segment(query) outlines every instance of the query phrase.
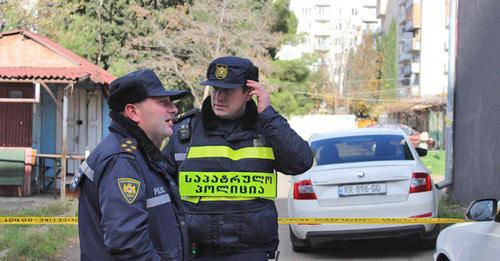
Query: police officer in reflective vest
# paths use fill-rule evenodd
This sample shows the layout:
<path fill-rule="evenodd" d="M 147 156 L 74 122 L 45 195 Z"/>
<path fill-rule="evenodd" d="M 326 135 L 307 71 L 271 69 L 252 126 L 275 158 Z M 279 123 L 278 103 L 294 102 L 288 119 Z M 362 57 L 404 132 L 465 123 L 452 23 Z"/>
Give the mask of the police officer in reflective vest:
<path fill-rule="evenodd" d="M 289 175 L 301 174 L 309 169 L 313 162 L 313 155 L 307 143 L 292 130 L 286 120 L 271 107 L 269 94 L 258 81 L 258 70 L 249 59 L 235 57 L 222 57 L 214 60 L 209 66 L 207 73 L 207 80 L 200 84 L 211 86 L 211 95 L 204 100 L 201 110 L 197 109 L 189 111 L 180 117 L 174 127 L 174 133 L 163 152 L 169 164 L 178 174 L 178 181 L 188 220 L 191 251 L 197 260 L 264 260 L 273 259 L 279 243 L 278 233 L 277 212 L 274 201 L 277 191 L 277 180 L 276 171 Z M 257 103 L 251 98 L 256 97 Z"/>
<path fill-rule="evenodd" d="M 161 142 L 173 132 L 173 117 L 178 111 L 172 101 L 185 95 L 186 91 L 166 90 L 152 70 L 143 70 L 130 73 L 113 81 L 109 87 L 110 95 L 108 101 L 111 110 L 110 114 L 112 121 L 109 127 L 110 132 L 81 165 L 71 184 L 72 190 L 81 187 L 79 203 L 79 231 L 81 254 L 81 260 L 188 260 L 187 233 L 183 208 L 175 181 L 167 172 L 167 166 L 159 149 Z"/>

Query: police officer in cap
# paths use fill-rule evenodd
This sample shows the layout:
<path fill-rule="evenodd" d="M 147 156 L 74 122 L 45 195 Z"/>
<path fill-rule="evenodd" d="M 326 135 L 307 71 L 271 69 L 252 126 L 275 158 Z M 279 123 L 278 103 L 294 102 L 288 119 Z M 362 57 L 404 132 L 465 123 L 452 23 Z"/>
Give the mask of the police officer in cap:
<path fill-rule="evenodd" d="M 163 152 L 169 164 L 177 173 L 181 197 L 184 202 L 189 228 L 191 251 L 196 260 L 250 260 L 254 261 L 273 259 L 279 243 L 278 233 L 277 212 L 273 199 L 276 197 L 277 183 L 276 171 L 289 175 L 297 175 L 306 171 L 313 165 L 313 155 L 307 143 L 292 130 L 286 120 L 271 107 L 269 93 L 258 81 L 258 68 L 248 59 L 230 56 L 215 59 L 209 66 L 207 73 L 207 80 L 200 84 L 211 86 L 211 95 L 204 100 L 201 110 L 195 109 L 180 116 L 174 127 L 174 133 Z M 256 97 L 257 103 L 251 98 Z"/>
<path fill-rule="evenodd" d="M 81 165 L 71 184 L 72 189 L 81 188 L 78 213 L 81 260 L 188 260 L 187 249 L 187 231 L 183 209 L 175 182 L 167 171 L 167 166 L 159 150 L 160 143 L 168 136 L 172 135 L 173 119 L 178 110 L 172 101 L 184 96 L 187 91 L 173 90 L 166 90 L 156 75 L 152 70 L 141 70 L 122 76 L 111 83 L 109 88 L 110 94 L 108 101 L 112 121 L 109 127 L 110 132 Z"/>

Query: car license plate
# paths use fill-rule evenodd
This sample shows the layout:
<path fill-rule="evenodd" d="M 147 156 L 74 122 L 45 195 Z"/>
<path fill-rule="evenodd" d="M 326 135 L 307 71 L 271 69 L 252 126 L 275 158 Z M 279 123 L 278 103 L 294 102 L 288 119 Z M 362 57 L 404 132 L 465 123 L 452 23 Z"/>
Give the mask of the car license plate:
<path fill-rule="evenodd" d="M 384 183 L 369 183 L 371 184 L 367 184 L 345 185 L 340 185 L 338 188 L 339 197 L 359 196 L 366 195 L 385 195 L 386 193 L 386 184 Z"/>

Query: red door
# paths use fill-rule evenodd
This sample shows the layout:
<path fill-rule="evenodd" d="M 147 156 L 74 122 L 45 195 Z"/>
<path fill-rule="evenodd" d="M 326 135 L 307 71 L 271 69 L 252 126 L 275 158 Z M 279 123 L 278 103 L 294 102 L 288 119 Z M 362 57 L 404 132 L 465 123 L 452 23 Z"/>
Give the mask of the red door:
<path fill-rule="evenodd" d="M 0 146 L 5 147 L 32 147 L 32 125 L 33 103 L 6 103 L 0 102 Z M 10 83 L 0 83 L 0 98 L 34 98 L 34 89 L 33 84 L 29 83 L 16 84 Z"/>

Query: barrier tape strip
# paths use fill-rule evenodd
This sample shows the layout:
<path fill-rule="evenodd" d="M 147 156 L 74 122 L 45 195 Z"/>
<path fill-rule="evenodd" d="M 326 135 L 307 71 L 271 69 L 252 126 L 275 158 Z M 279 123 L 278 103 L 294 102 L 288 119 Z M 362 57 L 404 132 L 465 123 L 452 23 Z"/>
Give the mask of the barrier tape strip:
<path fill-rule="evenodd" d="M 26 225 L 45 224 L 78 224 L 78 218 L 76 217 L 0 217 L 0 224 Z"/>
<path fill-rule="evenodd" d="M 471 222 L 463 219 L 443 218 L 278 218 L 279 224 L 296 224 L 305 225 L 334 224 L 443 224 L 456 223 Z"/>
<path fill-rule="evenodd" d="M 278 223 L 281 224 L 317 225 L 322 224 L 446 224 L 455 223 L 472 222 L 464 219 L 442 218 L 278 218 Z M 48 224 L 78 224 L 78 217 L 0 217 L 0 225 L 4 224 L 25 225 Z"/>

